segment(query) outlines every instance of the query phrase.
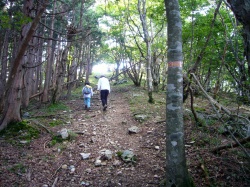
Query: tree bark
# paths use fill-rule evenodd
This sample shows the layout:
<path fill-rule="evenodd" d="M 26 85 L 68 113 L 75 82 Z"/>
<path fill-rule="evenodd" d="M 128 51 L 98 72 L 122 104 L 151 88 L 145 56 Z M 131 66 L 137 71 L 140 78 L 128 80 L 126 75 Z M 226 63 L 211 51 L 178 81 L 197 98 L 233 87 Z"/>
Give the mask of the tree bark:
<path fill-rule="evenodd" d="M 0 113 L 3 109 L 4 105 L 4 91 L 6 87 L 7 71 L 7 60 L 8 62 L 7 56 L 8 58 L 8 54 L 9 46 L 8 48 L 9 40 L 9 29 L 5 31 L 4 38 L 0 57 L 1 63 L 1 69 L 0 86 Z"/>
<path fill-rule="evenodd" d="M 146 17 L 146 0 L 138 0 L 138 10 L 140 17 L 141 22 L 143 30 L 144 38 L 143 38 L 145 43 L 146 43 L 147 52 L 146 61 L 147 62 L 146 65 L 147 71 L 146 69 L 147 75 L 147 86 L 148 94 L 149 100 L 148 98 L 149 103 L 154 103 L 153 94 L 153 86 L 152 81 L 153 83 L 151 68 L 152 59 L 151 48 L 151 42 L 152 42 L 148 32 L 148 27 Z"/>
<path fill-rule="evenodd" d="M 250 1 L 248 0 L 227 0 L 227 1 L 229 4 L 231 9 L 234 13 L 237 20 L 243 25 L 242 34 L 244 42 L 244 55 L 247 61 L 247 63 L 246 67 L 244 62 L 240 64 L 239 65 L 239 70 L 241 74 L 241 86 L 244 88 L 241 88 L 242 94 L 243 96 L 247 96 L 249 101 L 250 99 L 249 91 L 250 85 L 248 82 L 249 82 L 250 72 Z M 246 69 L 247 66 L 247 71 Z M 247 75 L 248 73 L 248 77 Z"/>
<path fill-rule="evenodd" d="M 29 42 L 33 35 L 35 31 L 40 19 L 42 15 L 45 10 L 47 3 L 48 0 L 44 0 L 40 7 L 39 8 L 37 14 L 30 25 L 26 33 L 22 39 L 21 40 L 18 52 L 13 60 L 13 65 L 10 72 L 8 81 L 6 86 L 6 90 L 4 95 L 5 101 L 4 111 L 2 117 L 0 121 L 0 131 L 6 127 L 10 122 L 16 122 L 21 121 L 20 112 L 20 97 L 19 82 L 18 78 L 22 71 L 21 70 L 21 66 L 22 60 L 28 46 Z M 24 5 L 28 8 L 30 2 L 27 2 L 28 3 Z"/>
<path fill-rule="evenodd" d="M 168 23 L 168 56 L 168 69 L 166 109 L 166 162 L 166 187 L 187 187 L 192 186 L 190 178 L 188 172 L 186 163 L 185 150 L 184 137 L 183 114 L 183 79 L 182 66 L 183 62 L 182 47 L 182 25 L 180 13 L 178 0 L 165 0 L 166 11 Z"/>
<path fill-rule="evenodd" d="M 48 59 L 47 61 L 45 74 L 44 87 L 42 97 L 41 99 L 43 103 L 45 103 L 49 101 L 49 95 L 48 91 L 52 81 L 52 70 L 53 70 L 52 66 L 54 59 L 54 47 L 52 47 L 52 40 L 49 40 L 48 45 Z M 54 28 L 55 16 L 56 0 L 53 0 L 53 11 L 51 20 L 51 24 L 50 26 L 51 28 L 49 37 L 52 38 L 53 38 Z"/>

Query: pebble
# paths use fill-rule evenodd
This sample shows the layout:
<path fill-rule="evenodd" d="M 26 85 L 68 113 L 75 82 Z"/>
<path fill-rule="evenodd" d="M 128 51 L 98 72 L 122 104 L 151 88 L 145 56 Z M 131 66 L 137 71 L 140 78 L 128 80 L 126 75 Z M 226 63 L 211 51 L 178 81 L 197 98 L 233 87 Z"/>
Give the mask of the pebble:
<path fill-rule="evenodd" d="M 91 168 L 87 168 L 86 171 L 87 173 L 91 173 L 92 169 L 91 171 Z"/>
<path fill-rule="evenodd" d="M 22 144 L 27 144 L 29 142 L 25 140 L 23 140 L 19 142 Z"/>
<path fill-rule="evenodd" d="M 101 160 L 96 160 L 95 162 L 95 166 L 101 166 L 102 163 Z"/>
<path fill-rule="evenodd" d="M 75 171 L 75 166 L 72 165 L 68 168 L 70 168 L 70 172 L 72 175 Z"/>
<path fill-rule="evenodd" d="M 91 153 L 80 153 L 80 155 L 81 155 L 83 160 L 88 159 L 90 157 Z"/>
<path fill-rule="evenodd" d="M 62 169 L 67 169 L 68 166 L 65 164 L 63 166 L 62 164 Z"/>
<path fill-rule="evenodd" d="M 155 149 L 158 150 L 161 148 L 159 146 L 155 146 Z"/>
<path fill-rule="evenodd" d="M 118 175 L 122 175 L 122 171 L 118 171 L 117 174 Z"/>

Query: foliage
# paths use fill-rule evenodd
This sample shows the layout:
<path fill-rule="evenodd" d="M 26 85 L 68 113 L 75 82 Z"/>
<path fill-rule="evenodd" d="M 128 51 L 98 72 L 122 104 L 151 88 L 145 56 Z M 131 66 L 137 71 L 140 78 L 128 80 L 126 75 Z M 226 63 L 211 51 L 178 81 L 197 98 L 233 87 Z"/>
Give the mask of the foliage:
<path fill-rule="evenodd" d="M 19 144 L 21 140 L 23 140 L 29 142 L 33 139 L 35 139 L 39 137 L 40 133 L 40 131 L 32 126 L 26 121 L 21 121 L 23 122 L 16 123 L 12 123 L 6 128 L 2 131 L 0 132 L 0 136 L 4 137 L 7 140 L 15 144 Z"/>
<path fill-rule="evenodd" d="M 52 136 L 52 138 L 49 144 L 50 147 L 52 147 L 57 144 L 59 143 L 59 144 L 64 142 L 67 141 L 73 141 L 78 135 L 75 133 L 71 131 L 68 131 L 69 135 L 68 138 L 64 139 L 59 135 L 56 135 Z"/>
<path fill-rule="evenodd" d="M 20 31 L 23 25 L 30 23 L 33 20 L 29 17 L 28 17 L 21 12 L 17 11 L 18 12 L 12 12 L 11 18 L 7 11 L 1 11 L 0 14 L 0 29 L 14 29 L 18 31 Z"/>
<path fill-rule="evenodd" d="M 26 173 L 26 166 L 21 163 L 18 163 L 14 165 L 10 168 L 9 169 L 10 171 L 17 174 L 21 174 Z"/>
<path fill-rule="evenodd" d="M 50 104 L 49 106 L 45 106 L 43 109 L 43 111 L 49 115 L 49 114 L 53 114 L 57 112 L 68 110 L 70 109 L 66 106 L 68 105 L 66 105 L 61 102 L 57 102 L 59 103 Z"/>
<path fill-rule="evenodd" d="M 64 124 L 64 121 L 60 120 L 55 120 L 57 119 L 54 120 L 50 122 L 49 123 L 50 126 L 53 127 Z"/>

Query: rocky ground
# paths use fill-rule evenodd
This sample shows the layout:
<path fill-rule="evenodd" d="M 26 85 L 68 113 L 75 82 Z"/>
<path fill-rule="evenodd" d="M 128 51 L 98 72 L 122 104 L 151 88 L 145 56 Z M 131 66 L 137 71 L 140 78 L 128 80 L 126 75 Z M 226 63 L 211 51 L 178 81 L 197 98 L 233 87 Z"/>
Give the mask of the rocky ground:
<path fill-rule="evenodd" d="M 128 104 L 121 93 L 112 92 L 109 98 L 109 106 L 107 111 L 103 112 L 97 95 L 92 100 L 92 104 L 91 111 L 83 110 L 82 100 L 72 100 L 67 102 L 71 109 L 69 115 L 71 120 L 63 127 L 79 135 L 71 141 L 65 141 L 61 144 L 50 147 L 51 135 L 45 132 L 40 138 L 34 140 L 29 144 L 18 147 L 14 146 L 2 140 L 0 145 L 1 155 L 1 167 L 0 186 L 44 186 L 136 186 L 159 186 L 160 182 L 164 179 L 164 159 L 165 155 L 164 148 L 164 131 L 162 130 L 165 124 L 150 124 L 143 126 L 131 116 Z M 123 160 L 122 153 L 127 150 L 134 157 L 127 161 Z M 129 128 L 134 126 L 138 127 L 138 132 L 129 132 Z M 62 128 L 58 126 L 51 129 L 56 132 Z"/>
<path fill-rule="evenodd" d="M 132 187 L 161 186 L 164 179 L 165 163 L 165 120 L 164 104 L 157 114 L 144 123 L 140 123 L 131 112 L 131 106 L 129 106 L 128 90 L 114 89 L 110 95 L 109 100 L 109 108 L 103 113 L 100 101 L 97 94 L 92 100 L 92 106 L 90 111 L 84 110 L 81 97 L 77 97 L 73 100 L 64 101 L 70 109 L 55 115 L 47 115 L 48 120 L 66 119 L 62 116 L 67 116 L 67 120 L 65 120 L 63 125 L 43 128 L 38 139 L 34 139 L 29 143 L 19 141 L 19 144 L 13 144 L 13 141 L 7 141 L 4 136 L 0 136 L 0 187 L 16 186 L 31 187 L 52 187 L 79 186 L 106 187 L 127 186 Z M 238 158 L 232 158 L 231 155 L 221 156 L 210 153 L 207 146 L 208 142 L 201 141 L 204 137 L 203 131 L 198 129 L 189 120 L 185 123 L 187 160 L 190 173 L 194 180 L 196 186 L 249 186 L 249 173 L 238 164 L 242 161 Z M 63 129 L 67 129 L 70 136 L 68 140 L 58 143 L 52 144 L 52 135 Z M 37 122 L 43 115 L 40 110 L 32 114 L 37 117 Z"/>

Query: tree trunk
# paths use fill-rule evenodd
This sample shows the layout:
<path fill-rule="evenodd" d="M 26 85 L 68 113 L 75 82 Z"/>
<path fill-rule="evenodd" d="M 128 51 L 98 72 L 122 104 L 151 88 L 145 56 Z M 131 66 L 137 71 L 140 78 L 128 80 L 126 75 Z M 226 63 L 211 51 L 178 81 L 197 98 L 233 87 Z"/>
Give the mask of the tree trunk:
<path fill-rule="evenodd" d="M 250 13 L 250 1 L 248 0 L 226 0 L 229 4 L 231 9 L 234 13 L 237 20 L 243 25 L 242 34 L 244 42 L 244 55 L 247 61 L 247 65 L 245 65 L 245 62 L 238 63 L 240 74 L 241 75 L 239 88 L 240 86 L 240 94 L 250 101 L 250 97 L 249 90 L 250 86 L 249 82 L 250 72 L 250 21 L 249 17 Z"/>
<path fill-rule="evenodd" d="M 41 97 L 43 103 L 45 103 L 49 101 L 49 96 L 48 94 L 49 88 L 51 84 L 52 74 L 52 70 L 53 70 L 52 66 L 54 59 L 54 53 L 52 45 L 52 40 L 49 40 L 48 45 L 48 59 L 47 61 L 45 74 L 44 87 L 43 91 L 42 98 Z M 51 28 L 49 37 L 52 38 L 53 38 L 54 29 L 55 15 L 56 0 L 54 0 L 53 5 L 53 11 L 52 15 L 50 28 Z"/>
<path fill-rule="evenodd" d="M 195 73 L 200 65 L 201 62 L 205 53 L 207 47 L 212 35 L 212 28 L 214 27 L 216 18 L 219 12 L 220 7 L 222 2 L 222 0 L 219 0 L 219 1 L 215 10 L 213 19 L 211 23 L 211 28 L 209 33 L 207 37 L 205 37 L 206 39 L 205 43 L 200 51 L 200 52 L 197 57 L 195 62 L 192 67 L 188 70 L 188 75 L 190 80 L 188 81 L 184 81 L 184 102 L 188 97 L 188 87 L 190 86 L 191 80 L 192 78 L 191 73 Z"/>
<path fill-rule="evenodd" d="M 86 54 L 86 64 L 85 68 L 86 72 L 86 80 L 84 81 L 89 81 L 90 67 L 90 38 L 88 38 L 88 43 L 86 47 L 86 52 L 85 50 Z"/>
<path fill-rule="evenodd" d="M 22 29 L 27 30 L 21 39 L 19 47 L 19 49 L 13 61 L 13 65 L 10 72 L 8 81 L 6 86 L 6 90 L 4 95 L 5 101 L 4 111 L 0 122 L 0 131 L 6 127 L 10 122 L 21 121 L 20 112 L 20 102 L 21 100 L 20 95 L 19 84 L 20 78 L 22 74 L 21 67 L 22 60 L 29 43 L 30 39 L 32 38 L 33 34 L 35 31 L 41 17 L 46 7 L 47 3 L 48 0 L 45 0 L 41 5 L 38 10 L 37 14 L 33 20 L 31 24 L 29 24 L 29 27 L 25 27 Z M 27 2 L 23 5 L 27 11 L 34 7 L 30 7 L 29 1 L 25 1 Z"/>
<path fill-rule="evenodd" d="M 168 72 L 167 87 L 166 126 L 166 161 L 167 159 L 166 168 L 166 187 L 187 187 L 191 186 L 186 163 L 185 150 L 184 136 L 183 117 L 183 79 L 182 66 L 183 62 L 182 49 L 182 25 L 181 20 L 178 0 L 165 0 L 166 11 L 167 15 L 168 25 Z"/>
<path fill-rule="evenodd" d="M 26 68 L 24 68 L 23 71 L 24 71 L 22 88 L 22 106 L 25 108 L 27 108 L 29 103 L 29 98 L 31 94 L 32 75 L 32 70 L 34 69 L 29 68 L 33 63 L 34 65 L 34 58 L 33 53 L 31 47 L 29 47 L 30 49 L 30 53 L 27 54 L 27 57 L 25 57 L 25 61 L 27 58 L 27 62 L 24 62 L 23 65 L 28 67 Z"/>
<path fill-rule="evenodd" d="M 52 103 L 54 103 L 58 102 L 60 97 L 62 93 L 62 88 L 64 80 L 66 67 L 67 58 L 69 49 L 71 45 L 71 42 L 68 42 L 67 45 L 63 51 L 61 60 L 58 61 L 56 80 L 55 89 L 52 96 Z"/>
<path fill-rule="evenodd" d="M 8 54 L 9 46 L 8 48 L 9 42 L 9 30 L 7 30 L 4 35 L 4 39 L 3 41 L 1 53 L 0 57 L 1 63 L 1 69 L 0 86 L 0 113 L 3 109 L 4 105 L 4 91 L 6 87 L 7 71 L 7 64 L 8 58 L 7 60 Z"/>
<path fill-rule="evenodd" d="M 75 84 L 74 79 L 75 81 L 75 73 L 77 70 L 77 64 L 76 59 L 73 59 L 71 66 L 69 67 L 68 78 L 68 82 L 69 82 L 68 86 L 67 95 L 67 99 L 70 99 L 71 95 L 72 89 L 73 88 Z"/>
<path fill-rule="evenodd" d="M 73 25 L 69 25 L 67 28 L 68 31 L 67 36 L 67 44 L 64 49 L 62 53 L 62 57 L 60 61 L 59 59 L 56 75 L 56 82 L 54 91 L 52 97 L 52 103 L 54 103 L 58 102 L 62 93 L 63 84 L 65 75 L 66 66 L 68 58 L 68 53 L 70 48 L 72 44 L 72 40 L 77 31 L 75 27 Z"/>
<path fill-rule="evenodd" d="M 146 17 L 146 0 L 138 0 L 138 11 L 140 15 L 140 18 L 143 29 L 144 39 L 143 37 L 145 44 L 146 42 L 147 54 L 146 58 L 147 66 L 146 64 L 147 72 L 147 80 L 148 98 L 149 96 L 148 102 L 150 103 L 154 103 L 153 94 L 153 90 L 151 66 L 152 61 L 151 46 L 151 39 L 148 32 L 148 29 Z"/>

